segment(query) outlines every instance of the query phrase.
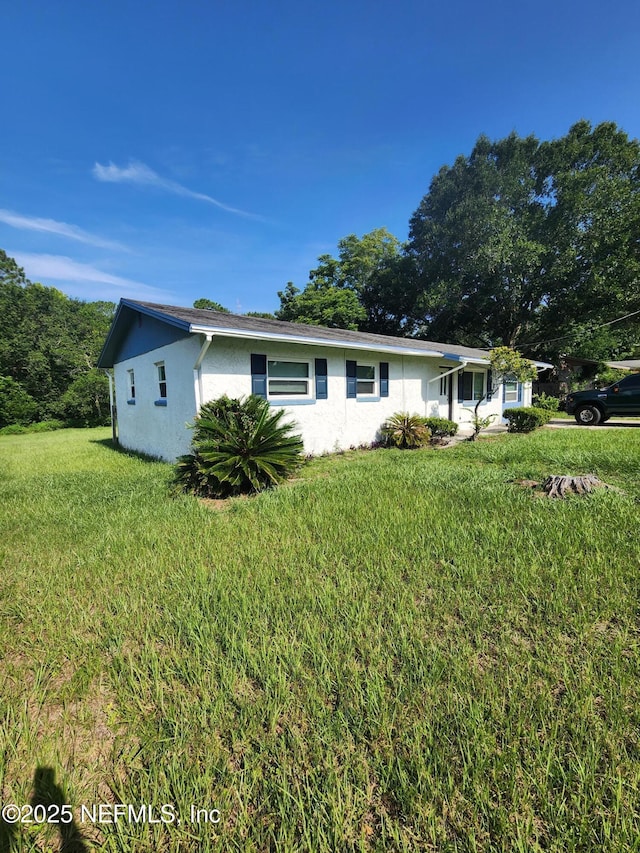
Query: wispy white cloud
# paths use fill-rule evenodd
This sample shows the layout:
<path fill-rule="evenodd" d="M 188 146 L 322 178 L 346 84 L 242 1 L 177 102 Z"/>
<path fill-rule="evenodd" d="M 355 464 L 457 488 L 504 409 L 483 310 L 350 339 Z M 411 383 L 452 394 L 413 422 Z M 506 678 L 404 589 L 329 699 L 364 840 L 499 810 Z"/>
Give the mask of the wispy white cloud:
<path fill-rule="evenodd" d="M 146 186 L 152 186 L 183 197 L 187 197 L 206 202 L 228 212 L 254 219 L 263 220 L 261 216 L 228 205 L 206 194 L 194 191 L 171 179 L 163 178 L 145 164 L 137 161 L 131 161 L 127 167 L 120 167 L 112 163 L 108 165 L 94 164 L 93 174 L 96 179 L 103 182 L 122 183 L 131 183 Z"/>
<path fill-rule="evenodd" d="M 90 233 L 74 225 L 50 219 L 26 216 L 6 209 L 0 209 L 0 222 L 20 230 L 28 230 L 52 234 L 101 248 L 123 251 L 130 251 L 121 244 Z"/>
<path fill-rule="evenodd" d="M 14 252 L 10 254 L 25 271 L 28 278 L 48 285 L 51 281 L 62 282 L 67 285 L 64 289 L 67 294 L 87 299 L 108 299 L 116 301 L 122 296 L 130 298 L 140 298 L 156 300 L 169 300 L 173 297 L 169 292 L 137 281 L 108 273 L 89 264 L 81 263 L 65 256 Z"/>

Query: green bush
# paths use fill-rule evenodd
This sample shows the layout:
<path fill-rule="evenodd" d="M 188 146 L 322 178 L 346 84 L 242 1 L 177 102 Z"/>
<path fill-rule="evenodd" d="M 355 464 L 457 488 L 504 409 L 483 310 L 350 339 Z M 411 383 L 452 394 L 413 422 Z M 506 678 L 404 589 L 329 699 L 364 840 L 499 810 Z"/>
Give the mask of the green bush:
<path fill-rule="evenodd" d="M 429 417 L 425 419 L 425 424 L 430 431 L 433 438 L 441 438 L 454 436 L 457 433 L 459 425 L 457 423 L 445 418 L 433 417 Z"/>
<path fill-rule="evenodd" d="M 48 432 L 65 428 L 67 425 L 64 421 L 57 419 L 51 419 L 49 420 L 43 421 L 32 424 L 25 430 L 30 433 Z"/>
<path fill-rule="evenodd" d="M 195 421 L 191 454 L 180 457 L 176 465 L 174 483 L 175 489 L 203 497 L 220 498 L 262 491 L 285 480 L 302 462 L 303 443 L 300 436 L 292 434 L 294 424 L 281 422 L 285 414 L 284 408 L 272 412 L 267 401 L 255 396 L 233 400 L 224 396 L 204 405 Z"/>
<path fill-rule="evenodd" d="M 534 407 L 520 407 L 508 409 L 503 412 L 503 417 L 508 420 L 508 432 L 517 433 L 521 433 L 530 432 L 537 428 L 542 426 L 549 422 L 552 416 L 552 412 L 548 410 Z"/>
<path fill-rule="evenodd" d="M 0 435 L 13 435 L 31 433 L 38 433 L 51 431 L 65 428 L 67 425 L 64 421 L 58 420 L 48 420 L 27 425 L 17 424 L 10 424 L 0 429 Z"/>
<path fill-rule="evenodd" d="M 0 428 L 0 435 L 14 435 L 27 433 L 29 431 L 27 427 L 19 424 L 11 424 Z"/>
<path fill-rule="evenodd" d="M 426 418 L 405 412 L 400 412 L 391 416 L 382 426 L 381 433 L 387 445 L 405 449 L 411 449 L 421 447 L 428 443 L 432 433 L 426 425 Z"/>
<path fill-rule="evenodd" d="M 553 412 L 557 412 L 559 409 L 560 399 L 552 396 L 548 396 L 543 392 L 542 394 L 534 397 L 533 400 L 533 407 L 535 408 L 547 410 Z"/>

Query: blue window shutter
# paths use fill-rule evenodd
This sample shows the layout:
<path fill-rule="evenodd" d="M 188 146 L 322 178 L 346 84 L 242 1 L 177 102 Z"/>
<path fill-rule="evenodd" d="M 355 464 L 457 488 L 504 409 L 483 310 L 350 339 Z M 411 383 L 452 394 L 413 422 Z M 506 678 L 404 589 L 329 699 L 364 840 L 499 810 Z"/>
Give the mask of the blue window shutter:
<path fill-rule="evenodd" d="M 357 361 L 346 360 L 346 394 L 347 398 L 356 398 L 357 394 Z"/>
<path fill-rule="evenodd" d="M 380 397 L 389 397 L 389 362 L 379 362 L 380 376 Z"/>
<path fill-rule="evenodd" d="M 458 403 L 464 403 L 464 385 L 465 375 L 466 375 L 464 371 L 460 371 L 457 373 L 458 383 Z"/>
<path fill-rule="evenodd" d="M 504 404 L 506 401 L 506 381 L 507 380 L 503 379 L 502 388 L 502 400 Z"/>
<path fill-rule="evenodd" d="M 493 394 L 492 384 L 493 382 L 492 371 L 490 368 L 487 372 L 487 400 L 491 402 Z"/>
<path fill-rule="evenodd" d="M 251 358 L 252 394 L 267 399 L 267 359 L 266 355 L 258 354 L 251 354 Z"/>
<path fill-rule="evenodd" d="M 328 394 L 327 363 L 327 358 L 315 358 L 315 379 L 316 399 L 328 399 Z"/>
<path fill-rule="evenodd" d="M 520 403 L 522 402 L 522 398 L 523 386 L 521 382 L 519 382 L 517 387 L 518 391 L 517 402 Z"/>

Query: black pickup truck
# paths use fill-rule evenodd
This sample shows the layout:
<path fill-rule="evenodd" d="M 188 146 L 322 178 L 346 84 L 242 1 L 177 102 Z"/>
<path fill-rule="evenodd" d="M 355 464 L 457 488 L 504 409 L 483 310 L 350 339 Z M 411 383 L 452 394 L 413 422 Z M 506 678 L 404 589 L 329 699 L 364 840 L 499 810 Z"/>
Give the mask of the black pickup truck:
<path fill-rule="evenodd" d="M 565 406 L 567 413 L 573 414 L 577 422 L 582 425 L 595 425 L 605 422 L 613 416 L 635 416 L 640 417 L 640 373 L 628 376 L 605 389 L 574 392 L 567 396 Z"/>

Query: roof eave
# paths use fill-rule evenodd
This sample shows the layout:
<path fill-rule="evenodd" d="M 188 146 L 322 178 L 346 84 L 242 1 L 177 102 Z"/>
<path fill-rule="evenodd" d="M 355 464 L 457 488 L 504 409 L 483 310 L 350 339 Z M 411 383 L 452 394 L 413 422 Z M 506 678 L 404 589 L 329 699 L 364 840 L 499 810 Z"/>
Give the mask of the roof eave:
<path fill-rule="evenodd" d="M 123 298 L 120 304 L 133 310 L 154 318 L 167 324 L 175 326 L 185 331 L 190 331 L 190 326 L 189 322 L 173 316 L 164 312 L 154 310 L 148 306 L 132 300 L 128 300 Z"/>
<path fill-rule="evenodd" d="M 144 314 L 165 323 L 189 332 L 189 323 L 162 312 L 155 311 L 135 301 L 121 298 L 99 357 L 97 361 L 97 366 L 102 369 L 112 368 L 115 362 L 113 349 L 121 332 L 121 325 L 124 320 L 121 315 L 128 310 Z"/>
<path fill-rule="evenodd" d="M 417 349 L 365 342 L 340 341 L 316 337 L 297 335 L 272 333 L 263 331 L 236 329 L 231 329 L 227 327 L 203 326 L 192 324 L 188 330 L 195 334 L 211 334 L 244 339 L 255 339 L 287 343 L 306 344 L 314 346 L 322 346 L 335 348 L 372 351 L 441 358 L 448 358 L 458 359 L 458 356 L 449 356 L 441 351 Z"/>

